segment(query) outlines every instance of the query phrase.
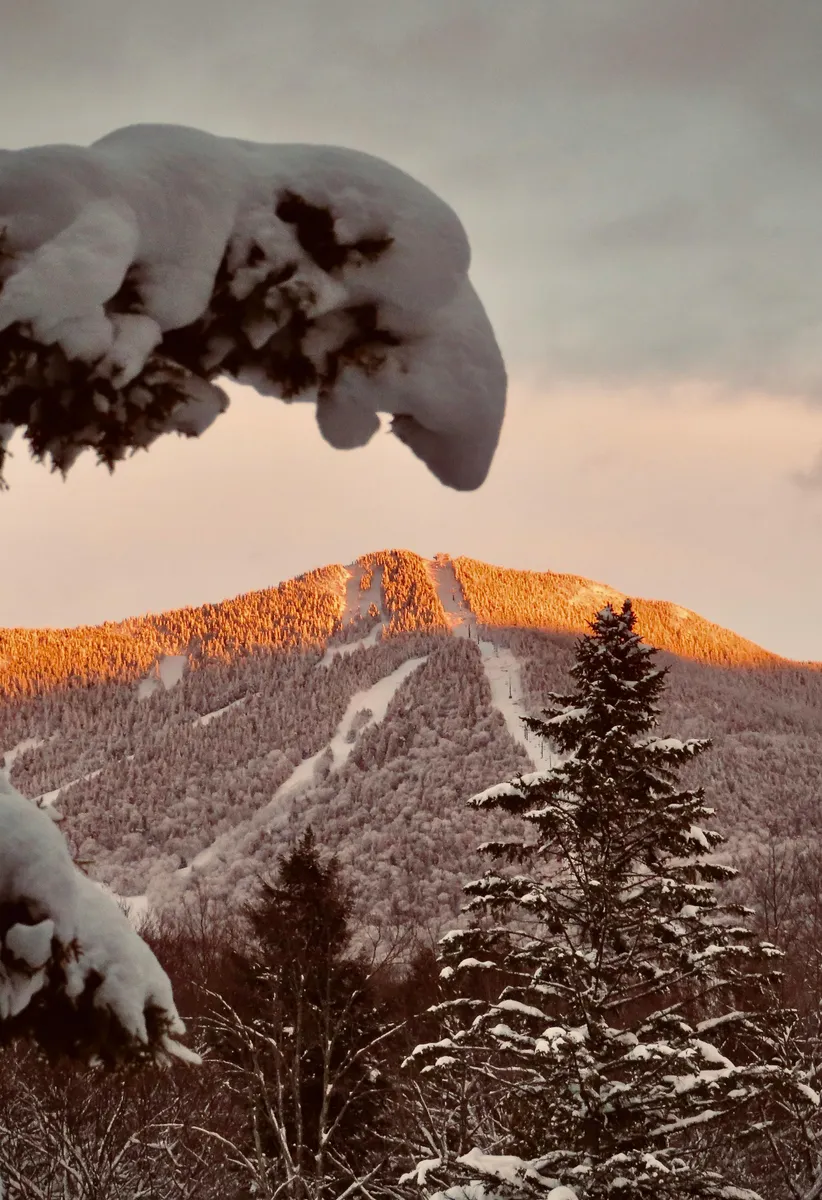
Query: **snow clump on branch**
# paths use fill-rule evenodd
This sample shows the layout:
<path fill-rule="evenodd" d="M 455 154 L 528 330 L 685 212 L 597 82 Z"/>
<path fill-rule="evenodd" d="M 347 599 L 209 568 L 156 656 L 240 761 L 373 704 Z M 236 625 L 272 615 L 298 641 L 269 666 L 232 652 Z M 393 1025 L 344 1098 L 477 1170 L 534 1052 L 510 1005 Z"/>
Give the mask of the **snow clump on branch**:
<path fill-rule="evenodd" d="M 171 125 L 134 125 L 111 133 L 89 147 L 59 145 L 0 151 L 0 471 L 11 430 L 22 427 L 35 455 L 65 472 L 85 447 L 109 466 L 169 430 L 197 437 L 228 405 L 217 379 L 229 377 L 286 400 L 315 401 L 319 428 L 329 444 L 342 449 L 365 445 L 380 426 L 379 412 L 391 414 L 393 432 L 449 487 L 473 490 L 485 480 L 496 447 L 505 405 L 506 373 L 488 318 L 467 276 L 471 253 L 465 232 L 453 209 L 422 184 L 390 164 L 364 153 L 331 146 L 252 143 Z"/>
<path fill-rule="evenodd" d="M 115 901 L 78 870 L 50 811 L 21 796 L 0 769 L 0 1038 L 31 1037 L 50 1054 L 112 1064 L 139 1059 L 198 1061 L 196 1056 L 176 1039 L 186 1031 L 174 1004 L 170 982 L 148 945 L 136 933 Z"/>

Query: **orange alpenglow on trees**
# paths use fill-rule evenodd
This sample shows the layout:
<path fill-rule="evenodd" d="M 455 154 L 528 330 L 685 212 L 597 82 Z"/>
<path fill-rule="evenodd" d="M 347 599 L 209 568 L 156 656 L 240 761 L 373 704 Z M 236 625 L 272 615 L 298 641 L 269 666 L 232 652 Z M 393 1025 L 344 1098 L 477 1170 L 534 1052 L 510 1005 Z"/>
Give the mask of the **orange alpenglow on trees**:
<path fill-rule="evenodd" d="M 469 607 L 479 623 L 488 626 L 553 630 L 580 634 L 586 631 L 591 610 L 605 602 L 622 604 L 626 596 L 614 589 L 571 574 L 528 571 L 498 567 L 465 557 L 453 559 L 454 571 Z M 785 660 L 740 636 L 709 621 L 688 610 L 667 602 L 640 599 L 632 601 L 640 634 L 656 647 L 682 657 L 728 666 L 763 666 L 784 664 Z"/>

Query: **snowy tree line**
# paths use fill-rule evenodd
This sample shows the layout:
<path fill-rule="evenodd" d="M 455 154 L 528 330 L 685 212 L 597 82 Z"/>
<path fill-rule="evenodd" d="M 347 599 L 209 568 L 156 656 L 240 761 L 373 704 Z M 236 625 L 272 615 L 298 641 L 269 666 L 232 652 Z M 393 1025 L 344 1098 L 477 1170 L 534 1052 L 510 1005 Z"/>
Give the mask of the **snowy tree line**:
<path fill-rule="evenodd" d="M 591 612 L 605 602 L 621 604 L 625 597 L 611 588 L 574 575 L 562 573 L 525 571 L 494 566 L 465 557 L 453 559 L 453 567 L 469 608 L 480 625 L 493 629 L 525 628 L 584 633 Z M 779 664 L 785 661 L 736 634 L 672 603 L 637 599 L 633 601 L 640 631 L 651 644 L 679 656 L 717 665 L 740 666 Z"/>
<path fill-rule="evenodd" d="M 186 653 L 195 669 L 201 662 L 226 661 L 251 652 L 269 649 L 290 649 L 320 645 L 340 629 L 345 570 L 337 565 L 319 569 L 269 589 L 247 593 L 219 603 L 190 607 L 104 625 L 60 630 L 0 629 L 0 684 L 4 697 L 10 699 L 111 682 L 130 682 L 147 673 L 161 655 Z"/>

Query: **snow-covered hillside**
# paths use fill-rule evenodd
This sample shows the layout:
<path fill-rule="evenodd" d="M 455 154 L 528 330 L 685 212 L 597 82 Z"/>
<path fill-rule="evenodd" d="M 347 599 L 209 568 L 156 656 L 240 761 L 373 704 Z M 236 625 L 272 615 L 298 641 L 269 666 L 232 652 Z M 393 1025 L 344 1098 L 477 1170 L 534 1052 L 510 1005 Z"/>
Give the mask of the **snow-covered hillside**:
<path fill-rule="evenodd" d="M 195 887 L 218 896 L 246 895 L 309 821 L 356 874 L 362 904 L 375 912 L 415 911 L 425 920 L 451 920 L 459 905 L 459 879 L 480 865 L 471 857 L 482 833 L 461 804 L 465 796 L 513 772 L 546 765 L 552 750 L 525 733 L 520 717 L 538 711 L 547 692 L 564 685 L 574 631 L 603 596 L 602 586 L 567 576 L 535 576 L 523 585 L 523 626 L 496 624 L 488 618 L 511 611 L 506 572 L 444 555 L 427 560 L 403 551 L 381 551 L 233 601 L 92 630 L 0 635 L 10 698 L 0 705 L 0 747 L 14 748 L 9 774 L 18 791 L 57 805 L 76 856 L 95 877 L 141 912 L 142 898 L 176 903 Z M 708 660 L 732 650 L 742 670 L 717 669 L 691 658 L 674 659 L 667 703 L 672 723 L 689 735 L 710 735 L 721 752 L 709 757 L 725 823 L 739 840 L 771 818 L 772 794 L 780 795 L 780 816 L 800 828 L 816 828 L 807 804 L 807 770 L 822 770 L 818 709 L 822 702 L 822 673 L 788 663 L 757 669 L 754 649 L 677 607 L 636 604 L 672 646 L 705 646 Z M 43 695 L 30 695 L 40 665 Z M 141 680 L 156 685 L 142 699 Z M 71 670 L 72 683 L 61 683 L 59 672 Z M 544 619 L 544 632 L 527 628 Z"/>

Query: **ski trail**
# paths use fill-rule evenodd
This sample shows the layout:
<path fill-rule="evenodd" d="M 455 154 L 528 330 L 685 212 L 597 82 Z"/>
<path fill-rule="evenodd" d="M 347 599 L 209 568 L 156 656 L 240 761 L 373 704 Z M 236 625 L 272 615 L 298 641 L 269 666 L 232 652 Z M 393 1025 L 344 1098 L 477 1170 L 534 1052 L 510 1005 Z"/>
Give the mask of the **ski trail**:
<path fill-rule="evenodd" d="M 507 648 L 481 639 L 478 644 L 482 658 L 482 664 L 490 686 L 493 706 L 501 712 L 509 732 L 516 743 L 522 747 L 533 765 L 549 765 L 550 754 L 522 723 L 521 718 L 528 714 L 522 704 L 521 666 L 514 654 Z"/>
<path fill-rule="evenodd" d="M 521 665 L 511 650 L 490 641 L 480 639 L 475 618 L 467 602 L 451 561 L 443 556 L 428 563 L 428 569 L 454 635 L 475 640 L 480 650 L 483 668 L 490 686 L 493 706 L 502 714 L 509 732 L 515 742 L 523 748 L 534 767 L 551 756 L 544 748 L 524 727 L 520 718 L 528 714 L 522 704 Z"/>
<path fill-rule="evenodd" d="M 44 807 L 53 807 L 61 794 L 79 783 L 91 780 L 95 778 L 101 774 L 104 768 L 99 768 L 87 774 L 68 781 L 54 789 L 38 796 L 34 798 L 34 802 Z"/>
<path fill-rule="evenodd" d="M 315 768 L 322 757 L 330 750 L 332 757 L 331 771 L 335 772 L 346 762 L 357 742 L 346 741 L 357 712 L 369 708 L 371 715 L 361 729 L 384 720 L 389 703 L 403 682 L 426 661 L 428 655 L 408 659 L 395 670 L 368 688 L 355 693 L 350 700 L 334 734 L 329 742 L 314 754 L 300 762 L 288 778 L 279 786 L 270 800 L 258 810 L 249 820 L 233 830 L 228 831 L 195 856 L 188 866 L 179 869 L 174 873 L 183 879 L 213 859 L 218 852 L 229 845 L 232 839 L 251 828 L 264 824 L 271 826 L 272 821 L 283 808 L 283 802 L 294 795 L 297 790 L 314 782 Z"/>
<path fill-rule="evenodd" d="M 220 708 L 201 715 L 193 719 L 191 724 L 197 726 L 204 726 L 210 723 L 214 719 L 239 706 L 244 704 L 249 697 L 246 696 L 232 702 Z"/>
<path fill-rule="evenodd" d="M 317 666 L 328 666 L 336 657 L 348 655 L 358 649 L 376 646 L 382 635 L 384 625 L 377 623 L 367 636 L 356 641 L 337 645 L 328 648 Z"/>
<path fill-rule="evenodd" d="M 426 564 L 433 584 L 444 610 L 452 633 L 456 636 L 476 639 L 476 620 L 465 599 L 462 588 L 456 576 L 452 562 L 443 555 Z"/>
<path fill-rule="evenodd" d="M 375 606 L 379 614 L 379 622 L 365 637 L 352 642 L 338 644 L 328 647 L 317 666 L 328 666 L 338 655 L 347 655 L 360 648 L 368 648 L 377 644 L 381 637 L 387 620 L 382 601 L 382 567 L 376 568 L 370 572 L 369 586 L 363 590 L 362 584 L 365 574 L 365 569 L 360 563 L 355 563 L 345 568 L 347 577 L 345 601 L 341 621 L 344 628 L 355 620 L 368 618 L 371 605 Z"/>
<path fill-rule="evenodd" d="M 10 786 L 10 773 L 17 757 L 30 749 L 37 749 L 45 744 L 45 739 L 34 737 L 24 739 L 0 756 L 0 775 Z"/>
<path fill-rule="evenodd" d="M 393 672 L 370 687 L 354 694 L 350 701 L 335 733 L 328 745 L 332 753 L 333 769 L 337 770 L 348 758 L 356 742 L 347 740 L 354 719 L 361 710 L 370 710 L 371 716 L 360 726 L 360 730 L 384 720 L 389 703 L 402 683 L 427 660 L 427 655 L 408 659 Z"/>
<path fill-rule="evenodd" d="M 354 745 L 344 741 L 357 712 L 368 707 L 373 713 L 367 724 L 378 723 L 383 720 L 391 699 L 403 682 L 426 660 L 427 655 L 406 660 L 394 671 L 367 689 L 354 693 L 331 741 L 309 758 L 300 763 L 285 782 L 279 787 L 270 801 L 254 817 L 261 817 L 276 806 L 283 797 L 303 784 L 313 779 L 313 767 L 329 748 L 333 757 L 335 771 L 347 759 Z"/>

